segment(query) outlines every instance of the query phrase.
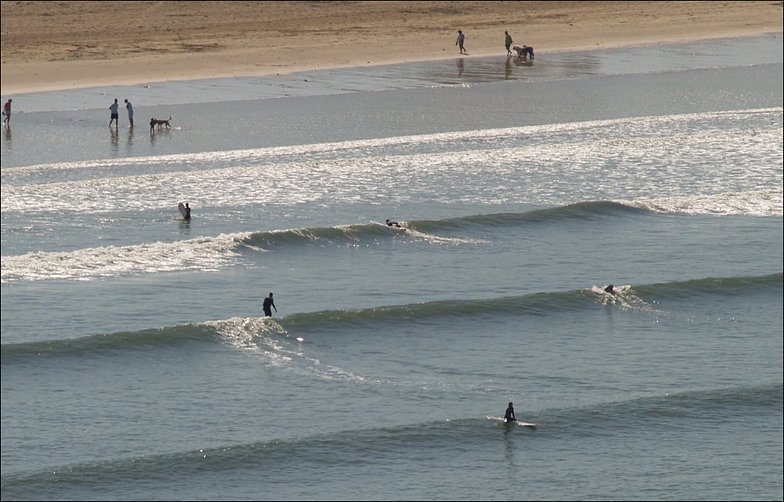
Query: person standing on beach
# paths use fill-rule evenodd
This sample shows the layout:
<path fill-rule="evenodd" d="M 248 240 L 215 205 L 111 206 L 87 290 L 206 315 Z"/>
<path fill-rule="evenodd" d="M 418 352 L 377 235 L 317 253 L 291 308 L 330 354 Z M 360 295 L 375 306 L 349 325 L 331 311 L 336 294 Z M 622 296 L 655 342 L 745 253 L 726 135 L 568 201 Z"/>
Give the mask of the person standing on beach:
<path fill-rule="evenodd" d="M 460 52 L 462 54 L 466 52 L 464 45 L 465 36 L 463 32 L 460 30 L 458 30 L 458 34 L 455 45 L 459 46 Z"/>
<path fill-rule="evenodd" d="M 130 127 L 133 128 L 134 124 L 133 119 L 133 108 L 131 103 L 128 99 L 124 99 L 128 115 L 129 123 L 130 123 Z"/>
<path fill-rule="evenodd" d="M 277 309 L 274 303 L 273 298 L 273 294 L 271 291 L 268 296 L 264 299 L 263 304 L 263 309 L 265 316 L 270 317 L 272 316 L 271 308 L 274 308 L 277 314 Z"/>
<path fill-rule="evenodd" d="M 3 125 L 7 125 L 10 129 L 10 125 L 11 107 L 12 99 L 9 98 L 7 102 L 4 104 L 3 111 L 2 113 L 4 117 L 3 120 Z"/>
<path fill-rule="evenodd" d="M 119 126 L 118 125 L 118 106 L 119 106 L 117 97 L 114 101 L 109 107 L 110 111 L 110 119 L 109 126 L 111 127 L 113 120 L 115 123 L 115 127 Z"/>
<path fill-rule="evenodd" d="M 507 55 L 510 56 L 512 55 L 511 48 L 511 46 L 513 42 L 511 35 L 506 30 L 505 33 L 505 47 L 507 51 Z"/>

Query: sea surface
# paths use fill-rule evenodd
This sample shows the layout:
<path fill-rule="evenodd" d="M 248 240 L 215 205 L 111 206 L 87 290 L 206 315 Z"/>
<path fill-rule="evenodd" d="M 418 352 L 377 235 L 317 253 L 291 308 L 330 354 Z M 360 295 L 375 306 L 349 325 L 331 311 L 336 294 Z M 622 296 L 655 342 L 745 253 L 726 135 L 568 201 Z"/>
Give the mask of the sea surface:
<path fill-rule="evenodd" d="M 2 500 L 292 500 L 315 499 L 380 500 L 782 500 L 783 154 L 782 35 L 556 54 L 539 51 L 534 61 L 489 57 L 237 79 L 207 80 L 15 95 L 11 127 L 2 133 Z M 107 127 L 113 98 L 132 100 L 136 124 L 132 130 L 122 108 L 118 130 Z M 498 423 L 509 401 L 531 428 Z M 149 131 L 149 117 L 171 117 L 172 128 Z M 278 311 L 264 318 L 260 302 L 272 291 Z M 194 218 L 183 221 L 177 202 L 190 202 Z M 407 230 L 380 225 L 389 217 Z"/>

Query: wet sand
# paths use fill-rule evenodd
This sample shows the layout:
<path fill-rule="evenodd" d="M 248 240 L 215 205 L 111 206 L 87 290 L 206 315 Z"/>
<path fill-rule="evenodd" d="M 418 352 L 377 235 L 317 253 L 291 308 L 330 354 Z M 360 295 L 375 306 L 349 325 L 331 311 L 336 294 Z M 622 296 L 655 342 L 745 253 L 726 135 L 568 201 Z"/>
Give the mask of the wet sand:
<path fill-rule="evenodd" d="M 515 44 L 535 46 L 537 54 L 718 38 L 753 36 L 782 30 L 782 2 L 474 2 L 20 2 L 2 1 L 2 95 L 51 90 L 213 78 L 276 75 L 295 72 L 453 58 L 460 55 L 454 41 L 458 28 L 466 32 L 467 59 L 504 54 L 504 31 L 511 33 Z"/>

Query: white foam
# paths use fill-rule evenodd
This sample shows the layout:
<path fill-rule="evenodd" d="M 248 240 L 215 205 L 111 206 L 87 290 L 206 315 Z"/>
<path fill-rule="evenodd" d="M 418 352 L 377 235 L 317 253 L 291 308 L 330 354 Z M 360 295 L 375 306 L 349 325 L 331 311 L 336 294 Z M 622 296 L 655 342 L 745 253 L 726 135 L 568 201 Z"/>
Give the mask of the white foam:
<path fill-rule="evenodd" d="M 364 377 L 333 365 L 322 365 L 319 359 L 308 356 L 303 345 L 304 340 L 300 337 L 295 338 L 296 343 L 286 343 L 289 335 L 282 325 L 270 317 L 256 317 L 244 318 L 236 317 L 225 320 L 208 321 L 204 324 L 214 327 L 223 340 L 230 345 L 257 355 L 270 366 L 277 367 L 282 367 L 310 375 L 314 375 L 323 380 L 347 380 L 357 383 L 369 381 Z"/>
<path fill-rule="evenodd" d="M 776 190 L 765 190 L 737 193 L 721 193 L 713 195 L 704 195 L 680 197 L 662 197 L 631 201 L 620 201 L 629 205 L 653 211 L 667 213 L 731 215 L 770 216 L 779 216 L 784 215 L 782 205 L 783 195 L 782 189 Z"/>
<path fill-rule="evenodd" d="M 144 273 L 169 272 L 186 270 L 213 271 L 233 263 L 239 255 L 237 250 L 249 233 L 236 233 L 165 243 L 161 242 L 147 243 L 125 246 L 109 246 L 83 249 L 67 252 L 35 252 L 22 255 L 2 257 L 2 282 L 25 280 L 65 279 L 82 280 Z"/>

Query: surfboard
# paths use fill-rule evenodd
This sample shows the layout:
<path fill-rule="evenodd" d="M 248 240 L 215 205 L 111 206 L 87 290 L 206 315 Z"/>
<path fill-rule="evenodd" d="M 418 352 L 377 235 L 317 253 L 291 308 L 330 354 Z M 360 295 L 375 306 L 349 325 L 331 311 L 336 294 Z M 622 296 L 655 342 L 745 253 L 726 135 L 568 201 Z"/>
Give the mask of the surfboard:
<path fill-rule="evenodd" d="M 179 202 L 178 207 L 179 211 L 183 217 L 184 219 L 187 215 L 187 211 L 183 202 Z"/>
<path fill-rule="evenodd" d="M 498 422 L 503 425 L 511 425 L 516 424 L 519 426 L 531 428 L 536 428 L 539 424 L 524 421 L 519 419 L 516 421 L 511 422 L 507 422 L 504 417 L 494 416 L 487 416 L 487 419 L 492 420 Z"/>

